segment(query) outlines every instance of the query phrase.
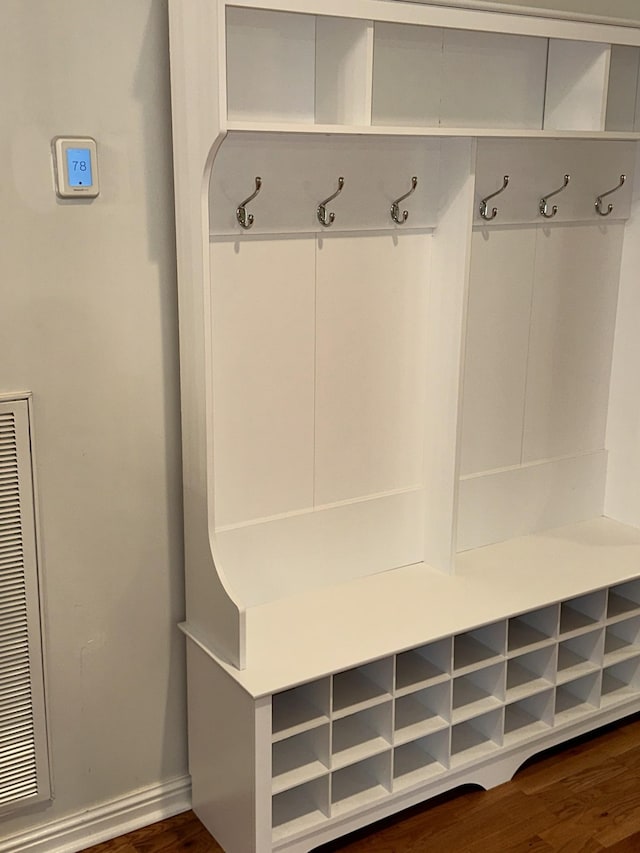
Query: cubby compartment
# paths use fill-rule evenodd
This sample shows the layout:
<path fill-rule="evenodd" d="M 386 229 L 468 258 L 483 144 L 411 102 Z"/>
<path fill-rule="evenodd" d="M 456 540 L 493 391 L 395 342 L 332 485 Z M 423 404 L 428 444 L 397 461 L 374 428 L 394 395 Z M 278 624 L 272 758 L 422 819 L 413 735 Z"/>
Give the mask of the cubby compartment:
<path fill-rule="evenodd" d="M 329 725 L 325 724 L 298 735 L 277 741 L 272 746 L 272 792 L 276 794 L 288 789 L 295 787 L 319 777 L 328 772 L 329 766 Z"/>
<path fill-rule="evenodd" d="M 449 730 L 435 733 L 396 747 L 394 751 L 393 762 L 393 791 L 401 790 L 428 780 L 445 772 L 448 767 L 449 759 Z"/>
<path fill-rule="evenodd" d="M 604 660 L 606 666 L 640 654 L 640 616 L 634 617 L 608 625 L 605 632 Z"/>
<path fill-rule="evenodd" d="M 327 677 L 320 680 L 303 685 L 275 694 L 272 699 L 272 729 L 274 741 L 285 739 L 309 729 L 321 725 L 329 720 L 329 703 L 330 681 Z"/>
<path fill-rule="evenodd" d="M 501 621 L 472 631 L 456 635 L 454 639 L 454 672 L 458 674 L 487 665 L 502 659 L 505 653 L 506 633 L 506 623 Z"/>
<path fill-rule="evenodd" d="M 638 656 L 604 668 L 602 676 L 601 701 L 602 708 L 613 704 L 638 697 L 640 690 L 640 656 Z"/>
<path fill-rule="evenodd" d="M 228 7 L 226 19 L 227 75 L 227 113 L 229 122 L 314 124 L 341 124 L 362 125 L 370 122 L 370 93 L 372 24 L 364 20 L 235 7 Z"/>
<path fill-rule="evenodd" d="M 332 805 L 331 812 L 332 816 L 339 816 L 383 797 L 391 791 L 391 750 L 361 762 L 336 771 L 332 775 L 332 789 L 331 793 Z"/>
<path fill-rule="evenodd" d="M 407 693 L 449 678 L 451 672 L 452 658 L 452 642 L 450 637 L 442 640 L 411 650 L 396 655 L 396 680 L 395 687 L 397 696 Z"/>
<path fill-rule="evenodd" d="M 508 704 L 505 709 L 504 736 L 504 745 L 509 746 L 544 732 L 553 724 L 554 712 L 554 694 L 552 688 L 533 696 Z"/>
<path fill-rule="evenodd" d="M 637 131 L 640 123 L 640 112 L 639 108 L 640 96 L 639 86 L 640 54 L 640 49 L 634 46 L 613 44 L 611 48 L 605 130 L 610 131 Z"/>
<path fill-rule="evenodd" d="M 345 671 L 333 676 L 333 715 L 334 719 L 368 708 L 385 701 L 391 697 L 393 680 L 393 658 L 387 658 Z"/>
<path fill-rule="evenodd" d="M 329 776 L 323 777 L 275 795 L 272 800 L 272 813 L 273 841 L 279 841 L 294 833 L 309 829 L 329 818 Z"/>
<path fill-rule="evenodd" d="M 392 702 L 388 701 L 381 705 L 333 721 L 332 740 L 332 768 L 336 769 L 354 763 L 388 749 L 392 739 Z"/>
<path fill-rule="evenodd" d="M 510 658 L 507 663 L 506 702 L 513 702 L 545 690 L 553 684 L 555 679 L 557 652 L 555 645 Z"/>
<path fill-rule="evenodd" d="M 547 39 L 524 36 L 375 22 L 372 125 L 475 127 L 507 126 L 514 128 L 540 129 L 542 124 L 545 84 Z"/>
<path fill-rule="evenodd" d="M 610 588 L 608 593 L 607 610 L 607 620 L 612 621 L 620 619 L 624 619 L 635 612 L 640 613 L 640 581 L 634 580 Z"/>
<path fill-rule="evenodd" d="M 557 677 L 558 684 L 573 680 L 578 677 L 597 670 L 601 667 L 603 659 L 603 649 L 604 633 L 603 628 L 559 642 L 558 650 Z"/>
<path fill-rule="evenodd" d="M 505 693 L 505 663 L 501 663 L 483 668 L 454 678 L 453 683 L 452 708 L 452 722 L 456 723 L 465 719 L 481 714 L 494 707 L 498 706 L 504 701 Z"/>
<path fill-rule="evenodd" d="M 558 725 L 570 722 L 576 718 L 582 717 L 591 713 L 599 706 L 601 681 L 601 672 L 599 671 L 559 686 L 556 688 L 554 724 Z"/>
<path fill-rule="evenodd" d="M 395 704 L 394 743 L 399 744 L 421 737 L 449 726 L 451 702 L 451 689 L 450 682 L 446 682 L 397 698 Z"/>
<path fill-rule="evenodd" d="M 509 655 L 519 654 L 524 651 L 529 651 L 552 642 L 557 635 L 559 613 L 557 604 L 552 606 L 519 615 L 508 620 L 507 650 Z"/>
<path fill-rule="evenodd" d="M 609 68 L 610 45 L 594 42 L 571 41 L 563 39 L 549 39 L 544 126 L 544 130 L 567 130 L 602 131 L 605 127 L 607 84 Z"/>
<path fill-rule="evenodd" d="M 453 726 L 451 730 L 451 767 L 454 768 L 460 765 L 480 759 L 488 755 L 501 746 L 503 741 L 503 719 L 504 709 L 497 709 L 491 712 Z"/>
<path fill-rule="evenodd" d="M 560 611 L 560 636 L 575 635 L 588 631 L 595 625 L 603 621 L 605 612 L 606 590 L 601 590 L 583 596 L 579 596 L 562 603 Z"/>

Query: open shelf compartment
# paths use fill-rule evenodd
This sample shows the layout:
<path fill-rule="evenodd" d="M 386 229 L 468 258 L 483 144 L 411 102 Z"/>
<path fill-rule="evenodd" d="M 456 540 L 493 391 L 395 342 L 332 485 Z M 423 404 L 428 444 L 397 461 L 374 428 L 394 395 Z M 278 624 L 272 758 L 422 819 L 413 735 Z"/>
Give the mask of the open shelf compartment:
<path fill-rule="evenodd" d="M 398 791 L 425 782 L 446 772 L 449 764 L 449 731 L 441 731 L 398 746 L 394 749 L 393 764 L 393 790 Z"/>
<path fill-rule="evenodd" d="M 505 663 L 501 662 L 463 675 L 456 676 L 453 681 L 452 710 L 452 722 L 456 723 L 468 718 L 479 715 L 501 704 L 505 697 Z"/>
<path fill-rule="evenodd" d="M 332 817 L 340 816 L 385 796 L 391 791 L 391 750 L 361 762 L 336 771 L 332 775 L 332 800 L 331 813 Z"/>
<path fill-rule="evenodd" d="M 448 727 L 450 719 L 451 697 L 451 689 L 450 682 L 446 682 L 397 698 L 395 704 L 394 743 L 399 744 L 409 741 Z"/>
<path fill-rule="evenodd" d="M 478 760 L 490 754 L 501 746 L 503 742 L 503 719 L 504 709 L 497 709 L 488 713 L 454 725 L 451 730 L 451 768 Z"/>
<path fill-rule="evenodd" d="M 413 691 L 437 682 L 447 680 L 450 676 L 452 664 L 452 642 L 450 637 L 415 649 L 400 653 L 396 657 L 396 696 Z"/>
<path fill-rule="evenodd" d="M 508 746 L 528 739 L 536 735 L 543 733 L 553 724 L 554 712 L 554 692 L 552 688 L 535 695 L 509 704 L 505 708 L 504 737 L 504 745 Z"/>
<path fill-rule="evenodd" d="M 558 648 L 557 683 L 560 684 L 597 670 L 602 666 L 604 646 L 604 629 L 599 629 L 582 634 L 560 642 Z"/>
<path fill-rule="evenodd" d="M 274 741 L 284 739 L 321 725 L 329 720 L 329 704 L 330 682 L 328 677 L 275 694 L 272 698 L 272 729 Z"/>
<path fill-rule="evenodd" d="M 277 741 L 272 746 L 272 793 L 276 794 L 288 789 L 298 786 L 321 776 L 329 771 L 329 739 L 330 731 L 328 723 L 286 739 Z"/>
<path fill-rule="evenodd" d="M 332 739 L 332 768 L 336 769 L 359 761 L 388 749 L 392 739 L 392 702 L 388 701 L 381 705 L 340 718 L 333 722 Z"/>
<path fill-rule="evenodd" d="M 579 596 L 562 603 L 560 610 L 560 636 L 584 633 L 603 621 L 605 612 L 606 590 L 603 589 L 583 596 Z"/>
<path fill-rule="evenodd" d="M 601 700 L 601 706 L 605 707 L 636 698 L 640 697 L 640 655 L 604 668 L 602 677 Z"/>
<path fill-rule="evenodd" d="M 559 611 L 558 605 L 554 605 L 515 616 L 508 620 L 507 651 L 509 655 L 518 654 L 551 643 L 557 636 L 558 631 Z"/>
<path fill-rule="evenodd" d="M 640 614 L 640 581 L 634 580 L 610 588 L 608 593 L 607 608 L 607 621 L 613 621 L 625 618 L 633 614 Z"/>
<path fill-rule="evenodd" d="M 272 815 L 273 841 L 279 841 L 294 833 L 304 831 L 324 822 L 329 816 L 329 775 L 275 795 L 272 799 Z"/>
<path fill-rule="evenodd" d="M 371 707 L 391 698 L 393 679 L 393 658 L 387 658 L 336 674 L 333 678 L 333 705 L 332 710 L 334 719 Z"/>
<path fill-rule="evenodd" d="M 640 616 L 636 616 L 607 625 L 605 633 L 604 652 L 604 661 L 606 666 L 640 654 Z"/>
<path fill-rule="evenodd" d="M 454 673 L 459 674 L 489 665 L 502 659 L 505 653 L 506 635 L 506 622 L 500 621 L 471 631 L 456 635 L 454 639 Z"/>
<path fill-rule="evenodd" d="M 601 683 L 601 672 L 595 672 L 591 674 L 559 686 L 556 689 L 554 726 L 570 722 L 575 719 L 583 717 L 599 707 Z"/>
<path fill-rule="evenodd" d="M 507 663 L 506 702 L 512 702 L 545 690 L 554 684 L 555 678 L 557 658 L 557 651 L 555 645 L 510 658 Z"/>

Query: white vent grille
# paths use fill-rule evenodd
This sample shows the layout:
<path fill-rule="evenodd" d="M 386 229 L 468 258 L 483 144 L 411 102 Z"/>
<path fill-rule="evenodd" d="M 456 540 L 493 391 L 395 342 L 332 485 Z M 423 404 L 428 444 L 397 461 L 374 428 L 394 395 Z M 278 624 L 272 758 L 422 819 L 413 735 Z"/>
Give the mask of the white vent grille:
<path fill-rule="evenodd" d="M 0 402 L 0 811 L 47 798 L 50 793 L 46 734 L 34 510 L 28 404 L 26 400 Z"/>

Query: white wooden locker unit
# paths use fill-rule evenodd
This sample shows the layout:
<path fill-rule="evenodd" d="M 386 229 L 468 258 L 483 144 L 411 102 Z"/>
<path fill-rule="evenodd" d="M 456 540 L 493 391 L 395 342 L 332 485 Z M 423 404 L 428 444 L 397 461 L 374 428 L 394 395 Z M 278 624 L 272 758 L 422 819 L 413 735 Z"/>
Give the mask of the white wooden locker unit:
<path fill-rule="evenodd" d="M 170 23 L 180 310 L 186 543 L 190 763 L 195 811 L 228 853 L 301 852 L 464 782 L 491 786 L 509 778 L 527 756 L 640 709 L 640 415 L 639 360 L 640 183 L 638 179 L 640 28 L 615 22 L 388 0 L 170 0 Z"/>

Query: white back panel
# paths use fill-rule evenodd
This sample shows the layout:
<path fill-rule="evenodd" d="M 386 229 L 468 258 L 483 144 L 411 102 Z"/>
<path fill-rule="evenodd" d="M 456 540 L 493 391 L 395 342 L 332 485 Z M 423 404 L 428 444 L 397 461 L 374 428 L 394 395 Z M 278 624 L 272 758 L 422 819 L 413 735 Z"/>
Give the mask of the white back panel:
<path fill-rule="evenodd" d="M 532 311 L 524 435 L 523 461 L 527 462 L 600 449 L 604 447 L 623 226 L 619 223 L 610 224 L 539 228 L 536 250 L 535 281 Z"/>
<path fill-rule="evenodd" d="M 356 19 L 346 19 L 318 16 L 316 23 L 316 90 L 315 119 L 317 123 L 337 124 L 369 125 L 371 118 L 371 82 L 373 55 L 373 23 Z"/>
<path fill-rule="evenodd" d="M 640 61 L 640 50 L 636 47 L 621 45 L 612 45 L 611 54 L 605 126 L 606 131 L 619 131 L 634 130 L 636 125 L 638 90 L 638 80 Z"/>
<path fill-rule="evenodd" d="M 314 240 L 301 238 L 284 240 L 249 239 L 211 243 L 215 521 L 217 527 L 309 507 L 313 501 L 314 335 Z"/>
<path fill-rule="evenodd" d="M 607 85 L 609 69 L 610 47 L 605 44 L 549 39 L 549 47 L 544 124 L 544 129 L 585 130 L 604 130 Z"/>
<path fill-rule="evenodd" d="M 388 235 L 326 238 L 319 241 L 317 256 L 317 338 L 316 457 L 315 504 L 326 504 L 377 493 L 413 487 L 422 483 L 425 330 L 431 237 L 427 234 Z"/>
<path fill-rule="evenodd" d="M 536 238 L 536 228 L 476 229 L 473 235 L 467 326 L 461 453 L 461 475 L 519 464 L 521 457 L 529 331 Z"/>

